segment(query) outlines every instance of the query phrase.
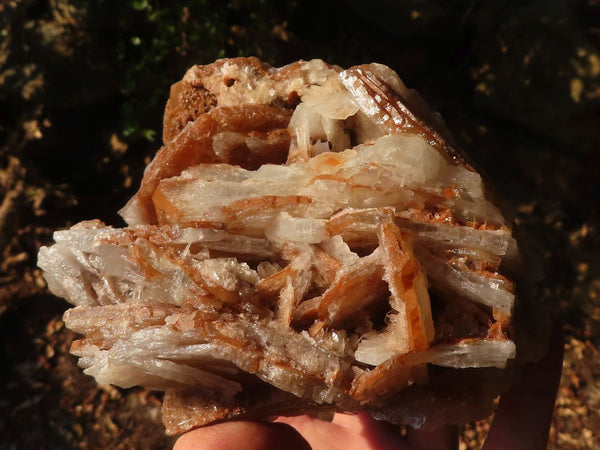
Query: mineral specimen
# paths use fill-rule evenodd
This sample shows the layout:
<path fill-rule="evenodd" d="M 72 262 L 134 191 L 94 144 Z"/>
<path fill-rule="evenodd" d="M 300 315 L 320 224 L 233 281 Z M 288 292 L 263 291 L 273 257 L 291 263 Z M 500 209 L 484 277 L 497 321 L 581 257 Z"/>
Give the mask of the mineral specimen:
<path fill-rule="evenodd" d="M 517 351 L 511 329 L 516 289 L 508 277 L 516 271 L 519 255 L 509 224 L 490 196 L 486 183 L 455 145 L 443 122 L 387 66 L 371 64 L 344 69 L 315 60 L 273 68 L 255 58 L 236 58 L 191 68 L 172 88 L 164 119 L 164 144 L 146 170 L 138 192 L 120 212 L 129 226 L 117 229 L 97 221 L 84 222 L 54 234 L 55 244 L 41 249 L 38 259 L 51 291 L 76 305 L 63 316 L 67 327 L 85 336 L 71 347 L 85 371 L 102 383 L 164 390 L 163 418 L 168 433 L 177 433 L 220 420 L 325 411 L 368 412 L 380 419 L 416 426 L 463 422 L 487 414 L 505 378 L 505 368 Z"/>

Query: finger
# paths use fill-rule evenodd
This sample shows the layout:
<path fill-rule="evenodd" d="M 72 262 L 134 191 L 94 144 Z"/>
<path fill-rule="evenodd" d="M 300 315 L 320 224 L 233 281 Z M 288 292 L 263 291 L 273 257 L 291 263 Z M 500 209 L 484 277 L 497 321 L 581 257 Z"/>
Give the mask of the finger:
<path fill-rule="evenodd" d="M 381 450 L 415 450 L 401 435 L 399 427 L 373 419 L 369 414 L 363 412 L 358 414 L 336 414 L 331 422 L 322 421 L 308 416 L 302 416 L 277 419 L 294 427 L 305 437 L 314 450 L 326 450 L 333 449 L 356 450 L 374 449 Z"/>
<path fill-rule="evenodd" d="M 355 434 L 371 448 L 376 449 L 386 449 L 391 448 L 396 449 L 405 447 L 405 441 L 401 434 L 401 428 L 386 422 L 376 420 L 372 416 L 365 412 L 355 414 L 337 414 L 334 416 L 333 423 L 345 428 Z"/>
<path fill-rule="evenodd" d="M 357 427 L 357 414 L 336 413 L 333 417 L 332 422 L 333 423 L 343 427 L 351 429 Z"/>
<path fill-rule="evenodd" d="M 349 437 L 348 429 L 337 424 L 317 419 L 304 414 L 303 416 L 287 417 L 279 417 L 276 422 L 288 424 L 298 431 L 306 440 L 314 450 L 341 448 L 348 450 L 354 448 L 352 440 Z"/>
<path fill-rule="evenodd" d="M 407 430 L 406 439 L 415 449 L 429 449 L 452 450 L 458 449 L 458 427 L 447 425 L 434 430 L 429 431 L 417 430 L 409 427 Z"/>
<path fill-rule="evenodd" d="M 547 448 L 548 436 L 557 392 L 561 374 L 564 346 L 564 338 L 561 325 L 554 323 L 548 355 L 539 362 L 526 365 L 523 369 L 521 378 L 511 389 L 501 396 L 499 404 L 487 438 L 483 448 L 487 450 L 493 450 L 510 448 L 515 450 L 528 449 L 534 450 Z"/>
<path fill-rule="evenodd" d="M 282 423 L 267 423 L 239 421 L 235 422 L 227 422 L 209 426 L 191 431 L 180 437 L 175 444 L 174 450 L 264 450 L 278 448 L 284 448 L 288 450 L 311 450 L 308 443 L 294 428 Z"/>

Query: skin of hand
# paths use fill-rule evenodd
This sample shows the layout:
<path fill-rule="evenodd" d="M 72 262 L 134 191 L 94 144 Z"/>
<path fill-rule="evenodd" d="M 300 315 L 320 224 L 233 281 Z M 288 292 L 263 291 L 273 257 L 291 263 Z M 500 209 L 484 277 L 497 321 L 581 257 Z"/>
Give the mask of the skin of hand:
<path fill-rule="evenodd" d="M 406 436 L 401 436 L 399 428 L 384 422 L 378 422 L 365 413 L 355 415 L 336 414 L 331 422 L 320 420 L 309 416 L 281 417 L 272 423 L 263 422 L 235 421 L 209 426 L 191 431 L 180 437 L 173 450 L 260 450 L 283 448 L 287 450 L 306 449 L 322 450 L 333 449 L 353 450 L 376 449 L 422 450 L 427 449 L 445 450 L 458 449 L 458 427 L 446 426 L 433 431 L 408 430 Z M 519 380 L 501 396 L 494 418 L 482 450 L 542 450 L 547 448 L 548 436 L 562 368 L 564 340 L 561 327 L 554 324 L 548 355 L 540 361 L 526 365 Z"/>

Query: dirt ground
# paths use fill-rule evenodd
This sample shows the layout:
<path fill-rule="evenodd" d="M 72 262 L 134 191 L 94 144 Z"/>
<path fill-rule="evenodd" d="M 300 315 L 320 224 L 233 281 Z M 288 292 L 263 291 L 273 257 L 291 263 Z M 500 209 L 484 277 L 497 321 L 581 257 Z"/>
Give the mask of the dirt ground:
<path fill-rule="evenodd" d="M 454 2 L 430 0 L 363 2 L 351 0 L 287 2 L 231 0 L 211 9 L 200 1 L 166 7 L 151 1 L 8 0 L 0 2 L 0 355 L 0 449 L 76 448 L 169 448 L 172 444 L 160 425 L 160 395 L 142 390 L 100 386 L 83 374 L 68 351 L 74 336 L 60 319 L 68 304 L 50 295 L 35 260 L 39 246 L 50 244 L 52 231 L 95 217 L 116 226 L 124 224 L 116 213 L 137 187 L 145 164 L 159 147 L 161 113 L 171 83 L 177 81 L 190 64 L 210 62 L 218 57 L 254 54 L 276 65 L 317 57 L 343 66 L 374 61 L 390 65 L 444 117 L 462 146 L 487 173 L 503 196 L 513 205 L 521 246 L 532 255 L 531 276 L 539 280 L 539 298 L 563 320 L 566 334 L 564 367 L 550 438 L 550 449 L 600 449 L 600 108 L 600 3 L 596 0 L 458 0 Z M 460 447 L 464 449 L 479 448 L 486 432 L 486 420 L 463 428 Z"/>

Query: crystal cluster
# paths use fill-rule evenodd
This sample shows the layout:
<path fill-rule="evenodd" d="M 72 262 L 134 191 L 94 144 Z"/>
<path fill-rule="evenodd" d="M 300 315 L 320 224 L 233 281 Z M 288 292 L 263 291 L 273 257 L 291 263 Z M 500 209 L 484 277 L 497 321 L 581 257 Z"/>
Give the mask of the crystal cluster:
<path fill-rule="evenodd" d="M 97 221 L 86 221 L 54 234 L 55 244 L 41 249 L 38 260 L 51 290 L 76 306 L 65 313 L 65 325 L 84 336 L 71 347 L 85 371 L 102 383 L 164 390 L 163 418 L 168 433 L 177 433 L 220 420 L 325 411 L 370 412 L 374 417 L 415 426 L 469 420 L 489 411 L 508 361 L 515 357 L 516 347 L 510 332 L 516 290 L 506 275 L 515 269 L 519 254 L 508 223 L 489 195 L 486 183 L 454 144 L 441 119 L 387 67 L 375 63 L 344 69 L 315 60 L 273 68 L 254 58 L 238 58 L 192 67 L 172 89 L 165 113 L 164 144 L 146 170 L 138 191 L 120 213 L 129 226 L 117 229 Z"/>

